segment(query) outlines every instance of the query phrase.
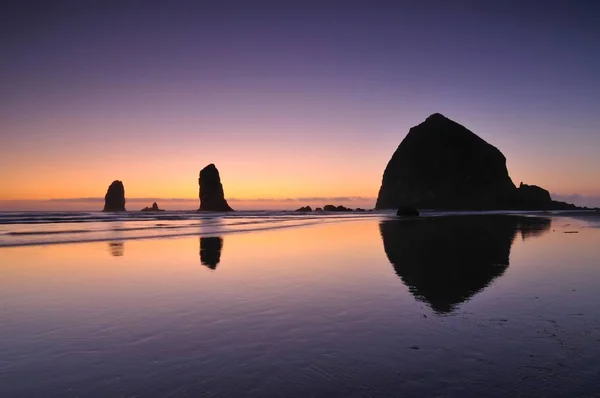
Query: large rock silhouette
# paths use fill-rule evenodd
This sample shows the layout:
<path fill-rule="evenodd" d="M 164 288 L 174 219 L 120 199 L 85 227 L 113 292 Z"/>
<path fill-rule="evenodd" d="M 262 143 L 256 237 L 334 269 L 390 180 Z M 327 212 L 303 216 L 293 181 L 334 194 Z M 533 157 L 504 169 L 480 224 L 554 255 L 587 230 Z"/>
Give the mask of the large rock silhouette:
<path fill-rule="evenodd" d="M 125 192 L 123 182 L 118 180 L 114 180 L 110 185 L 105 196 L 105 203 L 103 211 L 126 211 L 125 206 Z"/>
<path fill-rule="evenodd" d="M 200 171 L 198 182 L 199 184 L 199 188 L 200 206 L 199 211 L 234 211 L 228 204 L 224 196 L 224 192 L 220 177 L 218 170 L 214 164 L 210 164 Z"/>
<path fill-rule="evenodd" d="M 412 128 L 394 153 L 385 170 L 376 205 L 376 209 L 395 208 L 402 206 L 431 209 L 504 209 L 513 207 L 516 199 L 516 188 L 509 176 L 504 155 L 495 147 L 489 144 L 466 128 L 436 112 L 422 123 Z"/>
<path fill-rule="evenodd" d="M 412 128 L 394 153 L 385 170 L 375 209 L 397 209 L 401 207 L 413 207 L 423 209 L 454 210 L 555 210 L 578 209 L 575 205 L 563 202 L 553 201 L 547 191 L 537 186 L 523 184 L 517 189 L 509 176 L 504 155 L 495 147 L 488 143 L 466 128 L 436 112 L 422 123 Z"/>

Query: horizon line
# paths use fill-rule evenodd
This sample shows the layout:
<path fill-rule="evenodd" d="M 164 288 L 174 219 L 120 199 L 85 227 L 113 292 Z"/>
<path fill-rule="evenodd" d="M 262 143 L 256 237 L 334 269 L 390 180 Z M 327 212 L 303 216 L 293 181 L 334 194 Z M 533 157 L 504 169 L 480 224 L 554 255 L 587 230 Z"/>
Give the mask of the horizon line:
<path fill-rule="evenodd" d="M 324 201 L 328 200 L 337 201 L 361 201 L 376 200 L 376 197 L 358 196 L 329 196 L 321 197 L 315 196 L 313 197 L 295 197 L 273 198 L 226 198 L 227 201 L 238 202 L 286 202 L 309 201 Z M 0 202 L 87 202 L 102 202 L 106 199 L 103 197 L 78 197 L 74 198 L 45 198 L 31 199 L 31 198 L 0 199 Z M 126 201 L 173 201 L 199 201 L 199 197 L 173 198 L 149 197 L 125 197 Z"/>

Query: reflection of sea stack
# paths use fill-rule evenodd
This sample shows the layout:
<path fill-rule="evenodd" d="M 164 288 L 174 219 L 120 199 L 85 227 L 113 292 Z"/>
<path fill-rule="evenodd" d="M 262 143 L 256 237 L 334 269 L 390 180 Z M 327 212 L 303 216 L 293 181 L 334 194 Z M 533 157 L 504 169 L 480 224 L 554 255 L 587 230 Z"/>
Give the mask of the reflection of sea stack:
<path fill-rule="evenodd" d="M 124 242 L 122 241 L 114 241 L 108 243 L 109 248 L 111 255 L 115 257 L 119 257 L 124 255 Z"/>
<path fill-rule="evenodd" d="M 110 185 L 105 196 L 105 203 L 103 211 L 125 211 L 125 195 L 124 186 L 122 182 L 118 180 L 114 180 Z"/>
<path fill-rule="evenodd" d="M 550 219 L 501 216 L 455 216 L 408 219 L 383 221 L 380 225 L 380 229 L 385 252 L 396 272 L 416 298 L 427 303 L 438 313 L 448 313 L 454 310 L 458 304 L 468 300 L 504 273 L 509 264 L 510 249 L 517 232 L 522 231 L 524 237 L 533 235 L 533 230 L 540 234 L 550 229 Z"/>
<path fill-rule="evenodd" d="M 220 261 L 221 253 L 223 245 L 223 239 L 219 237 L 200 237 L 200 255 L 201 263 L 209 268 L 214 270 Z"/>
<path fill-rule="evenodd" d="M 425 209 L 476 210 L 507 209 L 565 209 L 575 207 L 565 203 L 552 201 L 549 196 L 545 198 L 541 188 L 525 186 L 517 189 L 509 176 L 504 155 L 495 147 L 491 145 L 463 126 L 439 114 L 433 114 L 422 123 L 412 128 L 396 150 L 384 171 L 383 178 L 376 205 L 377 209 L 397 208 L 402 205 Z"/>
<path fill-rule="evenodd" d="M 233 211 L 225 199 L 224 194 L 223 187 L 221 183 L 219 172 L 214 164 L 210 164 L 200 171 L 198 182 L 199 183 L 200 211 Z"/>

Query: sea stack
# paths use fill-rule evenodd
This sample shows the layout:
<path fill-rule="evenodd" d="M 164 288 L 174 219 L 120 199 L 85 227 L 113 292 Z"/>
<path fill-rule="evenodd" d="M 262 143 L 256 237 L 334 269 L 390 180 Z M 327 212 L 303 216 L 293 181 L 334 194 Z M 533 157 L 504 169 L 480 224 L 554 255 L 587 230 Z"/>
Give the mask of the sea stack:
<path fill-rule="evenodd" d="M 198 182 L 199 184 L 199 190 L 200 206 L 199 211 L 219 211 L 224 212 L 233 210 L 228 204 L 224 196 L 224 192 L 220 177 L 218 170 L 214 164 L 210 164 L 200 171 Z"/>
<path fill-rule="evenodd" d="M 517 189 L 509 176 L 504 155 L 495 147 L 491 145 L 466 128 L 436 112 L 422 123 L 412 128 L 394 153 L 385 170 L 376 205 L 376 209 L 398 209 L 401 205 L 423 209 L 476 210 L 512 208 L 515 201 Z"/>
<path fill-rule="evenodd" d="M 105 203 L 103 211 L 126 211 L 125 206 L 125 192 L 123 183 L 118 180 L 114 180 L 110 185 L 105 196 Z"/>

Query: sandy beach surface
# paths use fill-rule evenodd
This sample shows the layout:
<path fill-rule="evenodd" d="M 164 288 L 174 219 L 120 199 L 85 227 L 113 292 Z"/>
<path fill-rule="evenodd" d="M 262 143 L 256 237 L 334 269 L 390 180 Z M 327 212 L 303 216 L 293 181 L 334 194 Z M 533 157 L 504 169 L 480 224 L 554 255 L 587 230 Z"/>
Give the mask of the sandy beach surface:
<path fill-rule="evenodd" d="M 250 212 L 228 216 L 178 212 L 157 215 L 81 213 L 2 213 L 0 220 L 0 397 L 474 397 L 482 396 L 593 397 L 600 391 L 600 215 L 593 213 L 502 215 L 498 214 L 452 215 L 431 213 L 421 219 L 400 220 L 388 213 L 310 215 Z"/>

